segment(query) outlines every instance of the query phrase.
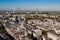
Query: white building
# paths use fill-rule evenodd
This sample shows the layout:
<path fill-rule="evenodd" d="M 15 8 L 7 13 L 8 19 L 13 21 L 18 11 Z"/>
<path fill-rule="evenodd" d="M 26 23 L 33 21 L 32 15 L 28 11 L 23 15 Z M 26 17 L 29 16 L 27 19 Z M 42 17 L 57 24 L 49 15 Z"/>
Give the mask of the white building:
<path fill-rule="evenodd" d="M 48 32 L 47 35 L 47 37 L 52 39 L 53 40 L 57 40 L 58 38 L 58 36 L 50 32 Z"/>

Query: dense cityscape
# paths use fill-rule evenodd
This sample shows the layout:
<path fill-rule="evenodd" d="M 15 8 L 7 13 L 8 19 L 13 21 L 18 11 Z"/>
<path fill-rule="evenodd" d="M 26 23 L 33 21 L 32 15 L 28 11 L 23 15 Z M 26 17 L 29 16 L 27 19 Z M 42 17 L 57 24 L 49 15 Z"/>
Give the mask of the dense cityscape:
<path fill-rule="evenodd" d="M 0 0 L 0 40 L 60 40 L 60 0 Z"/>
<path fill-rule="evenodd" d="M 22 11 L 24 12 L 20 11 L 13 11 L 11 12 L 7 11 L 5 12 L 0 12 L 0 39 L 3 40 L 60 40 L 60 12 L 54 11 L 44 11 L 46 12 L 40 11 Z"/>

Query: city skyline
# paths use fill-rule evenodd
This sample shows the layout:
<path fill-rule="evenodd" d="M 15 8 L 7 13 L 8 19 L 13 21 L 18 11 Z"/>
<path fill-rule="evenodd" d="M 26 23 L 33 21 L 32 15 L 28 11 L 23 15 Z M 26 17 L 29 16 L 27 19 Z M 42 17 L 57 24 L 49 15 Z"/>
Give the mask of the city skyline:
<path fill-rule="evenodd" d="M 0 9 L 14 9 L 12 10 L 19 8 L 24 10 L 25 9 L 29 9 L 27 10 L 31 9 L 35 10 L 37 8 L 40 10 L 51 10 L 60 11 L 60 0 L 0 0 Z"/>

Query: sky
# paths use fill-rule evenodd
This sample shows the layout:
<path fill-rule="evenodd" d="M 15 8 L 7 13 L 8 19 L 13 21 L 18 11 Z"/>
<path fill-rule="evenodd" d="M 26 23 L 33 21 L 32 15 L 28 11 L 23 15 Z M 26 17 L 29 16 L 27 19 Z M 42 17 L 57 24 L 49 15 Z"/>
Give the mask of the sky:
<path fill-rule="evenodd" d="M 31 9 L 35 10 L 37 8 L 40 10 L 55 10 L 60 11 L 60 0 L 0 0 L 0 10 L 3 9 L 18 9 L 16 8 L 25 9 L 29 9 L 27 10 Z"/>

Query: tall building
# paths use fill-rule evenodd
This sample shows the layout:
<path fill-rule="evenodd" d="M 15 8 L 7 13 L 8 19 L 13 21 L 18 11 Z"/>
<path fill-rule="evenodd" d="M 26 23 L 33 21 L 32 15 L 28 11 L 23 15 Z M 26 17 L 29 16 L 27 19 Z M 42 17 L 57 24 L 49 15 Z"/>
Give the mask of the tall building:
<path fill-rule="evenodd" d="M 18 16 L 16 16 L 15 21 L 16 25 L 17 24 L 19 23 L 18 18 Z"/>

